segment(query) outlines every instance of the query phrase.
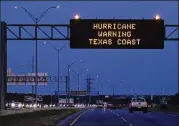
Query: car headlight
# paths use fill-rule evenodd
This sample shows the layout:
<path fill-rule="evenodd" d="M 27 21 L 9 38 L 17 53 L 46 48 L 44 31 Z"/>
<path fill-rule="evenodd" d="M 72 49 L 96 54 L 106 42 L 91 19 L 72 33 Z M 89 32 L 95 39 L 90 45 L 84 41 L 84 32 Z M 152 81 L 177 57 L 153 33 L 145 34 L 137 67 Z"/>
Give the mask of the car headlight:
<path fill-rule="evenodd" d="M 15 107 L 15 103 L 11 103 L 11 106 L 14 107 Z"/>
<path fill-rule="evenodd" d="M 8 103 L 6 103 L 6 108 L 8 105 Z"/>
<path fill-rule="evenodd" d="M 21 107 L 22 106 L 21 102 L 19 105 L 18 103 L 18 107 Z"/>
<path fill-rule="evenodd" d="M 32 106 L 35 108 L 38 106 L 35 104 Z"/>

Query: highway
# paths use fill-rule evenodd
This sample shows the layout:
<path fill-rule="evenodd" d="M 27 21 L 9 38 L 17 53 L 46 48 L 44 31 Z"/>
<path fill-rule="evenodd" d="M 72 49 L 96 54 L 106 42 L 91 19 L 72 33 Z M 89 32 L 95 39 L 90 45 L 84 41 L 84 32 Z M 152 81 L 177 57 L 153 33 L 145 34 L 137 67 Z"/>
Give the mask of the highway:
<path fill-rule="evenodd" d="M 108 125 L 113 126 L 111 125 L 124 126 L 178 126 L 178 120 L 179 116 L 174 114 L 170 114 L 155 112 L 151 112 L 145 113 L 139 112 L 129 113 L 128 110 L 120 109 L 116 110 L 106 109 L 90 109 L 76 116 L 75 116 L 73 120 L 71 119 L 70 118 L 67 122 L 68 118 L 58 126 L 63 125 L 78 126 L 87 125 L 92 126 L 97 125 L 95 126 L 102 125 Z"/>

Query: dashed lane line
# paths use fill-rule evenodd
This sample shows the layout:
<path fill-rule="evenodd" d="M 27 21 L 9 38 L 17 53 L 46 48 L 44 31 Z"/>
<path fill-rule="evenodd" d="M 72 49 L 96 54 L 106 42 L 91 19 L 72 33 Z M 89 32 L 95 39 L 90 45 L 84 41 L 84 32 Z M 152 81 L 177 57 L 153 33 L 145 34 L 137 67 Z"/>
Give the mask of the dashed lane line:
<path fill-rule="evenodd" d="M 127 119 L 126 121 L 122 116 L 121 118 L 122 120 L 127 123 Z"/>
<path fill-rule="evenodd" d="M 120 117 L 121 119 L 122 120 L 126 123 L 130 124 L 129 125 L 129 126 L 133 126 L 133 125 L 128 123 L 128 121 L 121 116 L 122 115 L 117 114 L 113 111 L 111 111 L 112 113 Z"/>
<path fill-rule="evenodd" d="M 129 126 L 134 126 L 131 124 L 129 124 Z"/>

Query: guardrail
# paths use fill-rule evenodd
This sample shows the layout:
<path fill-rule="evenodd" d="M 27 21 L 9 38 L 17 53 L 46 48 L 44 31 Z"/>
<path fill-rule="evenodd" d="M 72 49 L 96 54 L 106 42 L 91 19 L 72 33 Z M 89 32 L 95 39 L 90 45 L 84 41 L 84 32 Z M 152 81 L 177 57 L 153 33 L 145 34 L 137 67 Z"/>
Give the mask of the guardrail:
<path fill-rule="evenodd" d="M 0 110 L 0 116 L 11 115 L 16 114 L 29 113 L 37 111 L 49 110 L 56 109 L 69 109 L 84 108 L 92 108 L 90 107 L 49 107 L 47 108 L 29 108 L 21 109 L 17 109 L 9 110 L 11 109 L 7 110 Z"/>

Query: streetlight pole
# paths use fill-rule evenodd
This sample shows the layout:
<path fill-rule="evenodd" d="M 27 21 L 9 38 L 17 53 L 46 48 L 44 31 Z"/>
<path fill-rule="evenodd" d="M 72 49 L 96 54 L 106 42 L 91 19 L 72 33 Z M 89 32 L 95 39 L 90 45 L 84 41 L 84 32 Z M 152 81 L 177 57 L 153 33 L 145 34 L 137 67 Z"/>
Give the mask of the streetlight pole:
<path fill-rule="evenodd" d="M 59 69 L 60 65 L 59 66 L 60 62 L 60 57 L 59 59 L 60 55 L 60 51 L 59 50 L 57 51 L 58 55 L 58 64 L 57 62 L 58 66 L 57 68 L 58 70 L 58 93 L 57 97 L 58 95 L 58 100 L 57 105 L 59 105 L 59 90 L 60 84 L 59 75 L 60 77 L 59 73 Z"/>
<path fill-rule="evenodd" d="M 80 100 L 79 92 L 80 90 L 80 74 L 81 76 L 83 71 L 82 71 L 77 74 L 78 78 L 78 87 L 77 85 L 78 89 L 78 100 L 79 98 L 78 102 L 79 104 Z M 87 72 L 88 70 L 87 68 L 87 70 L 85 69 Z M 83 97 L 82 96 L 82 98 L 83 98 Z"/>
<path fill-rule="evenodd" d="M 69 104 L 70 94 L 71 96 L 70 91 L 70 69 L 72 65 L 76 63 L 76 61 L 72 62 L 71 64 L 68 64 L 67 68 L 68 66 L 68 82 L 66 87 L 67 87 L 68 98 L 68 102 Z M 80 62 L 82 61 L 81 59 Z"/>
<path fill-rule="evenodd" d="M 76 63 L 76 61 L 71 63 L 72 64 L 69 64 L 63 61 L 63 63 L 67 65 L 67 71 L 68 69 L 67 73 L 67 77 L 66 90 L 66 106 L 68 102 L 69 104 L 70 92 L 70 72 L 71 70 L 70 69 L 72 65 Z M 80 62 L 82 61 L 81 59 Z"/>
<path fill-rule="evenodd" d="M 60 90 L 59 92 L 60 84 L 60 78 L 59 80 L 60 76 L 60 68 L 59 70 L 60 66 L 60 52 L 65 48 L 67 44 L 64 45 L 60 48 L 55 47 L 57 46 L 51 45 L 53 49 L 57 52 L 58 56 L 57 54 L 58 57 L 57 62 L 57 75 L 58 73 L 57 77 L 58 75 L 57 86 L 58 84 L 57 88 L 58 96 L 57 94 L 58 98 L 58 102 L 59 102 L 59 94 Z M 46 41 L 45 40 L 44 44 L 48 43 Z M 58 104 L 59 103 L 57 103 L 57 104 Z"/>
<path fill-rule="evenodd" d="M 68 97 L 67 101 L 69 102 L 67 102 L 69 105 L 70 93 L 70 65 L 68 65 L 68 76 L 67 74 L 68 78 L 68 82 L 66 88 L 67 86 L 67 91 Z"/>
<path fill-rule="evenodd" d="M 35 23 L 35 33 L 36 45 L 35 43 L 36 49 L 35 47 L 36 55 L 36 61 L 35 65 L 36 63 L 35 72 L 35 92 L 36 100 L 35 101 L 37 105 L 37 92 L 38 78 L 38 48 L 37 33 L 37 26 L 38 22 L 42 19 L 49 10 L 53 8 L 59 8 L 59 6 L 54 7 L 50 7 L 43 12 L 38 18 L 35 18 L 26 8 L 22 7 L 15 6 L 15 9 L 20 8 L 24 10 Z"/>
<path fill-rule="evenodd" d="M 103 96 L 104 98 L 103 93 L 103 82 L 102 85 L 102 103 L 103 101 Z"/>
<path fill-rule="evenodd" d="M 103 83 L 101 83 L 100 79 L 99 81 L 99 76 L 97 76 L 99 83 L 100 81 L 101 87 L 101 99 L 103 103 Z"/>
<path fill-rule="evenodd" d="M 79 90 L 80 90 L 80 86 L 79 88 L 80 82 L 79 83 L 80 79 L 80 73 L 78 73 L 78 105 L 80 101 Z"/>
<path fill-rule="evenodd" d="M 35 67 L 36 65 L 35 70 L 35 79 L 36 77 L 35 82 L 36 82 L 35 85 L 35 97 L 36 101 L 35 99 L 35 104 L 37 104 L 37 92 L 38 78 L 38 47 L 37 34 L 37 26 L 38 20 L 37 17 L 35 22 L 36 22 L 35 32 L 36 44 L 36 58 Z"/>

